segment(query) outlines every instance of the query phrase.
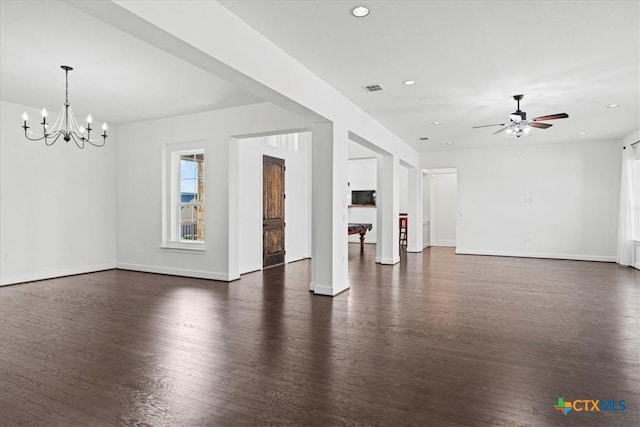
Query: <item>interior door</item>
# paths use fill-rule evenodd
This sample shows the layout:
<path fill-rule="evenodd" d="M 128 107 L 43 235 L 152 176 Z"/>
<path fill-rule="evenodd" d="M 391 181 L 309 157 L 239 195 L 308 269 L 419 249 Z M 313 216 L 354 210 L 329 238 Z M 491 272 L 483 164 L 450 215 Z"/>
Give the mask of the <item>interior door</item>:
<path fill-rule="evenodd" d="M 285 260 L 285 190 L 284 186 L 285 178 L 285 160 L 263 155 L 263 268 L 283 264 Z"/>

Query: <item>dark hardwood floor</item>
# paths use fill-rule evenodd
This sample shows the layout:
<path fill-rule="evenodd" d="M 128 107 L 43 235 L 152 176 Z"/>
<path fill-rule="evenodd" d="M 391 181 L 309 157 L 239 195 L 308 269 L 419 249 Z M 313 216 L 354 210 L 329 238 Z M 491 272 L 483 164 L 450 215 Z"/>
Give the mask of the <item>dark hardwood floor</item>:
<path fill-rule="evenodd" d="M 350 290 L 332 299 L 309 294 L 310 261 L 303 261 L 243 276 L 241 281 L 226 283 L 115 270 L 0 288 L 0 425 L 175 426 L 237 425 L 530 426 L 637 426 L 640 421 L 640 271 L 605 263 L 454 255 L 452 249 L 432 248 L 421 254 L 402 254 L 402 262 L 394 267 L 374 265 L 375 245 L 350 245 Z M 558 399 L 626 399 L 626 412 L 572 412 L 564 416 L 553 408 Z"/>

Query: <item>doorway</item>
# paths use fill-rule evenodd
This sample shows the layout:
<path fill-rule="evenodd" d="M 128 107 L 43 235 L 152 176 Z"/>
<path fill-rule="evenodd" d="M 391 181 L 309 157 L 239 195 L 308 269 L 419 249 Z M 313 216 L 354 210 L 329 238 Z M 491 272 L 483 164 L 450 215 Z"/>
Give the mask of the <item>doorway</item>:
<path fill-rule="evenodd" d="M 285 173 L 286 169 L 284 160 L 269 156 L 263 155 L 263 268 L 284 264 L 285 258 L 285 185 Z"/>
<path fill-rule="evenodd" d="M 437 169 L 429 170 L 429 198 L 430 202 L 429 213 L 429 228 L 430 246 L 435 246 L 456 247 L 457 239 L 457 169 Z"/>

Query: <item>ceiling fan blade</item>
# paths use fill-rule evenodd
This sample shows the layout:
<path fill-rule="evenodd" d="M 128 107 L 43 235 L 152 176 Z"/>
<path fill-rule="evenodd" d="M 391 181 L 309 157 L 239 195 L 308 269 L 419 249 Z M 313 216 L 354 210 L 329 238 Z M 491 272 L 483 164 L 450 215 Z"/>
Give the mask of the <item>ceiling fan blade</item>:
<path fill-rule="evenodd" d="M 480 128 L 496 126 L 505 126 L 505 123 L 501 123 L 503 124 L 494 124 L 484 125 L 476 126 L 472 127 L 473 129 Z"/>
<path fill-rule="evenodd" d="M 494 135 L 500 133 L 504 131 L 510 127 L 510 125 L 508 126 L 506 126 L 493 133 Z"/>
<path fill-rule="evenodd" d="M 533 121 L 542 121 L 559 119 L 568 118 L 568 114 L 564 113 L 557 113 L 559 114 L 555 114 L 537 117 L 532 120 Z"/>
<path fill-rule="evenodd" d="M 553 126 L 552 124 L 537 122 L 529 122 L 529 126 L 536 128 L 545 129 L 549 128 L 549 127 Z"/>

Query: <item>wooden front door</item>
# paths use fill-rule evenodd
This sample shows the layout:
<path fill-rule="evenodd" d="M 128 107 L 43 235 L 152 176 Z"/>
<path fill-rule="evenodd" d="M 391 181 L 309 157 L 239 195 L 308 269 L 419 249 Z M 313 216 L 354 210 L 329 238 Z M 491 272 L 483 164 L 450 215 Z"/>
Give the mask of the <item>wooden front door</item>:
<path fill-rule="evenodd" d="M 285 205 L 284 201 L 285 197 L 284 189 L 285 175 L 285 160 L 263 155 L 263 268 L 283 264 L 285 260 Z"/>

